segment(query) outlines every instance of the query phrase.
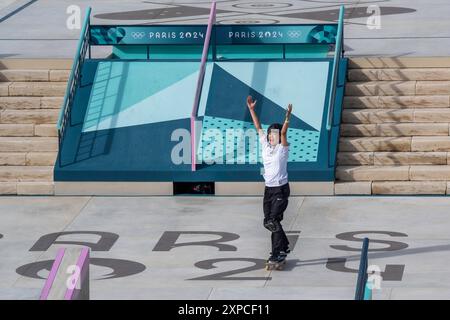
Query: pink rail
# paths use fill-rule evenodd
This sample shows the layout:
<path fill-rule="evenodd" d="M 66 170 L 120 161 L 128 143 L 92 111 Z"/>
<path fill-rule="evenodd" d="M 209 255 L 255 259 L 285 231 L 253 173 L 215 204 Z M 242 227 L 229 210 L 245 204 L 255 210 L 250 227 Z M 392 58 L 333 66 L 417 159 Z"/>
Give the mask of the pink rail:
<path fill-rule="evenodd" d="M 190 125 L 191 133 L 191 170 L 194 171 L 196 170 L 196 133 L 195 128 L 200 98 L 204 77 L 209 48 L 209 46 L 212 30 L 213 25 L 215 20 L 216 10 L 216 3 L 213 1 L 212 3 L 207 29 L 202 55 L 199 74 L 194 102 L 194 103 L 191 115 L 191 121 Z"/>
<path fill-rule="evenodd" d="M 51 288 L 56 277 L 57 272 L 61 263 L 65 253 L 65 250 L 66 249 L 62 248 L 58 250 L 56 257 L 53 264 L 49 275 L 46 281 L 43 289 L 40 296 L 40 300 L 47 300 Z"/>

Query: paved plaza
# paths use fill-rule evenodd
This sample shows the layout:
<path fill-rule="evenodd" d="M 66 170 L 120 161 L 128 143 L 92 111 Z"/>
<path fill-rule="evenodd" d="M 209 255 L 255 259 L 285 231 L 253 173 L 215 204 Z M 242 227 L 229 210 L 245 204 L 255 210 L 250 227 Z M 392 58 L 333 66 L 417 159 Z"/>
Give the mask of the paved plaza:
<path fill-rule="evenodd" d="M 339 5 L 343 3 L 347 7 L 345 19 L 345 48 L 347 56 L 388 56 L 392 57 L 409 56 L 445 56 L 450 54 L 450 21 L 447 14 L 450 10 L 450 2 L 446 0 L 380 0 L 313 1 L 306 0 L 259 1 L 226 0 L 217 2 L 217 24 L 238 24 L 317 23 L 336 22 L 338 15 Z M 21 0 L 13 2 L 6 0 L 6 5 L 0 6 L 0 58 L 73 58 L 80 33 L 79 29 L 69 30 L 66 25 L 69 15 L 66 10 L 73 5 L 80 6 L 83 15 L 88 6 L 93 7 L 92 24 L 207 24 L 210 1 L 185 1 L 101 0 Z M 378 6 L 381 16 L 380 29 L 368 29 L 367 24 L 368 18 L 374 14 L 370 6 Z M 97 49 L 94 54 L 104 56 L 107 52 Z"/>
<path fill-rule="evenodd" d="M 379 266 L 383 280 L 378 290 L 374 290 L 374 299 L 450 299 L 449 271 L 447 267 L 450 260 L 450 217 L 448 213 L 450 198 L 440 197 L 291 197 L 283 222 L 293 248 L 284 271 L 266 271 L 263 264 L 269 253 L 270 234 L 262 225 L 262 197 L 212 197 L 185 196 L 177 197 L 0 197 L 0 232 L 3 236 L 0 240 L 0 299 L 37 299 L 43 286 L 58 248 L 83 244 L 91 247 L 91 299 L 354 299 L 362 237 L 370 237 L 369 265 Z M 62 233 L 52 237 L 52 233 Z"/>

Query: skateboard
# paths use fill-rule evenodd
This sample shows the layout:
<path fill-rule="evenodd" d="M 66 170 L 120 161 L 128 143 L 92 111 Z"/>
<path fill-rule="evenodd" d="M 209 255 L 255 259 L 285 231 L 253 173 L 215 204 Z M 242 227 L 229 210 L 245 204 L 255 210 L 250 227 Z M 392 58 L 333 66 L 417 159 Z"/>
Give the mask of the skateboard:
<path fill-rule="evenodd" d="M 282 270 L 286 262 L 286 259 L 284 259 L 280 261 L 267 261 L 266 264 L 266 269 L 267 271 L 274 270 Z"/>

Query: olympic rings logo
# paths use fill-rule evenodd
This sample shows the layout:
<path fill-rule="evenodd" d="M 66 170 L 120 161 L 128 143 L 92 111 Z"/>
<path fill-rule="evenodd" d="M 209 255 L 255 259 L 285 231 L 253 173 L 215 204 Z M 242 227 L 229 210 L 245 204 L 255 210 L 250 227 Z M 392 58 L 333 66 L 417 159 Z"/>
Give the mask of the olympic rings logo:
<path fill-rule="evenodd" d="M 301 32 L 299 31 L 288 31 L 287 34 L 290 38 L 299 38 L 301 36 Z"/>
<path fill-rule="evenodd" d="M 133 39 L 143 39 L 145 36 L 145 32 L 132 32 L 131 35 Z"/>

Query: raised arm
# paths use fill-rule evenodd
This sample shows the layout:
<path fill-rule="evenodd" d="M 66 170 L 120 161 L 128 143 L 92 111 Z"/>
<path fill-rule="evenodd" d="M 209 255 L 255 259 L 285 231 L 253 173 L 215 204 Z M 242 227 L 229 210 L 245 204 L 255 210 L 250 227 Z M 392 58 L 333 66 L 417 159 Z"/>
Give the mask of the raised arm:
<path fill-rule="evenodd" d="M 256 127 L 258 134 L 263 135 L 264 135 L 264 133 L 262 129 L 258 118 L 254 109 L 255 109 L 256 103 L 257 101 L 255 100 L 254 102 L 251 96 L 248 96 L 247 99 L 247 105 L 249 109 L 255 128 Z"/>
<path fill-rule="evenodd" d="M 287 135 L 287 133 L 289 125 L 289 120 L 291 115 L 292 109 L 292 104 L 289 104 L 287 109 L 286 111 L 286 115 L 285 120 L 282 127 L 281 134 L 281 142 L 283 146 L 288 146 Z"/>

